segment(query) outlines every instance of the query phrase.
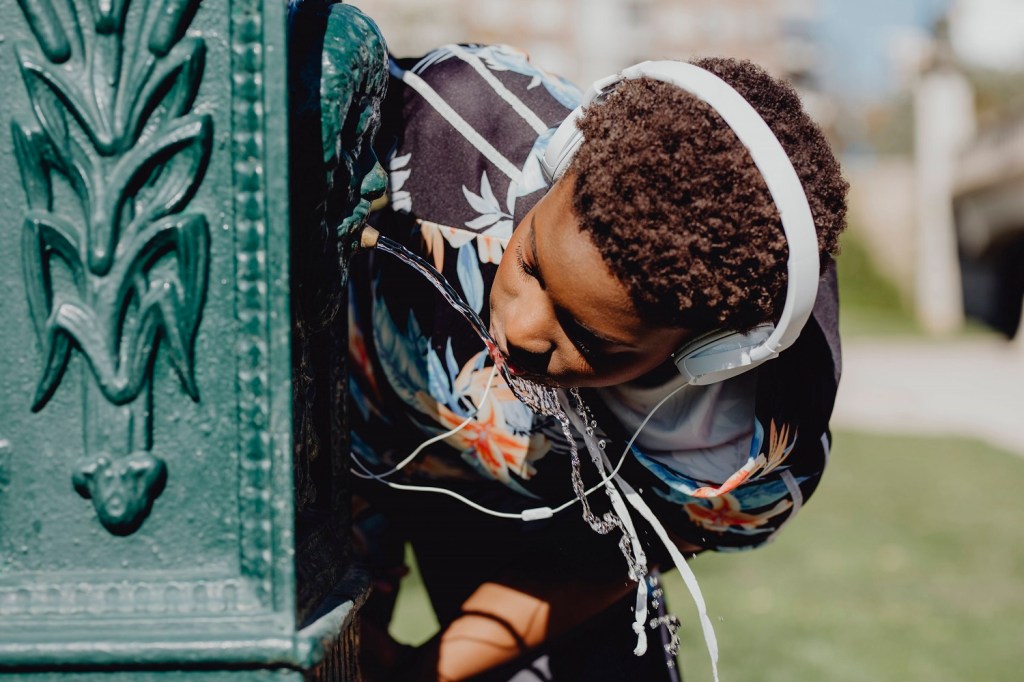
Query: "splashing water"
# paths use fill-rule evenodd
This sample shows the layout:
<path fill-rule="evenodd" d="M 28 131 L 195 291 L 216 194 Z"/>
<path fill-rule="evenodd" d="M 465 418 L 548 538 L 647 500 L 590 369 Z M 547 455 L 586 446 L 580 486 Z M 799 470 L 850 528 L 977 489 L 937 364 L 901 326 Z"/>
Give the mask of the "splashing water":
<path fill-rule="evenodd" d="M 482 320 L 433 266 L 395 241 L 381 235 L 376 238 L 375 245 L 377 249 L 393 256 L 413 268 L 429 281 L 452 307 L 462 315 L 483 341 L 490 355 L 516 398 L 536 413 L 555 418 L 559 423 L 570 449 L 572 487 L 582 506 L 583 517 L 593 530 L 600 534 L 607 534 L 623 527 L 620 519 L 613 512 L 606 512 L 601 519 L 593 513 L 588 502 L 585 485 L 582 479 L 580 459 L 570 421 L 560 402 L 557 389 L 532 382 L 514 374 Z M 597 425 L 576 389 L 571 389 L 570 394 L 577 404 L 577 409 L 586 424 L 586 436 L 593 438 Z M 626 548 L 625 535 L 620 546 L 630 563 L 630 573 L 639 576 L 646 568 L 636 566 Z M 601 463 L 595 460 L 596 464 L 600 470 Z M 603 450 L 604 440 L 599 442 Z"/>
<path fill-rule="evenodd" d="M 453 308 L 463 316 L 484 343 L 493 361 L 516 398 L 539 414 L 556 417 L 560 422 L 565 417 L 567 427 L 568 421 L 559 403 L 556 389 L 540 385 L 513 374 L 506 359 L 500 351 L 494 339 L 478 315 L 458 294 L 437 270 L 425 260 L 388 237 L 378 236 L 376 243 L 376 248 L 393 256 L 414 269 L 427 279 Z"/>

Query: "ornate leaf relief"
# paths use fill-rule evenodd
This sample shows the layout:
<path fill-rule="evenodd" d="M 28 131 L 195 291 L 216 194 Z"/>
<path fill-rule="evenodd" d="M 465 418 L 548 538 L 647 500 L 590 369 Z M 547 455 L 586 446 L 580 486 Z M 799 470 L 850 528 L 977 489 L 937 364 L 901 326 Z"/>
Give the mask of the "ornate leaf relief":
<path fill-rule="evenodd" d="M 115 535 L 134 532 L 147 516 L 166 479 L 166 463 L 153 450 L 152 396 L 155 355 L 162 344 L 186 394 L 196 402 L 200 397 L 194 377 L 194 342 L 207 292 L 210 231 L 204 214 L 183 212 L 201 183 L 212 150 L 212 119 L 191 111 L 203 74 L 205 46 L 200 38 L 183 37 L 200 0 L 141 2 L 130 12 L 130 0 L 87 0 L 58 3 L 48 0 L 19 0 L 39 50 L 18 48 L 17 57 L 34 116 L 33 123 L 11 122 L 15 152 L 26 197 L 22 244 L 23 272 L 30 309 L 44 362 L 31 409 L 41 411 L 60 385 L 75 350 L 84 356 L 83 407 L 86 457 L 72 477 L 76 491 L 92 501 L 102 524 Z M 77 206 L 54 206 L 57 183 L 66 187 Z M 58 278 L 52 275 L 57 266 L 71 275 Z"/>

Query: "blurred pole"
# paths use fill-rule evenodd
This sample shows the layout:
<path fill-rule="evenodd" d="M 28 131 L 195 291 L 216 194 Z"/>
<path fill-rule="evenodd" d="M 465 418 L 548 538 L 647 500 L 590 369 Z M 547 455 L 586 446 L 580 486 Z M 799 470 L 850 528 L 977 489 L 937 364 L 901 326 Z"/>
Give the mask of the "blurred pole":
<path fill-rule="evenodd" d="M 974 133 L 973 93 L 966 78 L 954 65 L 944 24 L 936 30 L 935 56 L 919 77 L 914 90 L 915 168 L 918 215 L 915 301 L 916 313 L 926 331 L 937 334 L 948 333 L 960 328 L 964 321 L 962 289 L 952 202 L 953 182 L 958 156 Z"/>
<path fill-rule="evenodd" d="M 631 4 L 618 0 L 590 0 L 578 3 L 580 47 L 580 87 L 586 89 L 594 80 L 619 71 L 637 60 L 634 47 L 636 18 L 630 15 L 631 11 L 638 11 L 643 5 L 638 3 Z"/>

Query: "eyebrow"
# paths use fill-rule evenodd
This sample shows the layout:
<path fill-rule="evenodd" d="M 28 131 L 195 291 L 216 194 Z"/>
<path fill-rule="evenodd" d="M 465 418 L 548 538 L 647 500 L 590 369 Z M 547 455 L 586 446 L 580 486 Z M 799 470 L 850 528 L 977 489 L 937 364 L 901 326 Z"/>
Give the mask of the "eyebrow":
<path fill-rule="evenodd" d="M 635 345 L 603 334 L 582 323 L 564 308 L 556 305 L 556 316 L 563 320 L 563 324 L 567 324 L 577 336 L 583 335 L 607 345 L 614 345 L 635 348 Z M 539 262 L 536 238 L 536 216 L 531 216 L 529 236 L 529 245 L 536 278 L 543 289 L 545 285 Z M 567 328 L 566 333 L 570 333 Z"/>

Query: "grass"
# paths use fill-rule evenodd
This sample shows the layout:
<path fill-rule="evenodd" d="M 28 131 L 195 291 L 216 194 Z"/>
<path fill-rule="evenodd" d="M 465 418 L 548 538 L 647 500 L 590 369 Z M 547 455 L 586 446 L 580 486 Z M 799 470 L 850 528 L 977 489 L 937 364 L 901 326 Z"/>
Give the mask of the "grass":
<path fill-rule="evenodd" d="M 838 433 L 829 472 L 809 505 L 773 545 L 750 553 L 700 556 L 693 563 L 717 631 L 721 650 L 720 671 L 725 682 L 863 682 L 989 682 L 1019 679 L 1024 632 L 1024 507 L 1024 461 L 975 441 Z M 674 572 L 667 581 L 669 602 L 684 624 L 682 662 L 686 681 L 711 680 L 710 669 L 690 600 Z M 437 627 L 415 574 L 404 583 L 393 634 L 407 642 L 424 641 Z"/>
<path fill-rule="evenodd" d="M 840 298 L 840 326 L 843 338 L 853 338 L 867 336 L 898 336 L 919 335 L 921 331 L 912 313 L 897 289 L 875 266 L 868 251 L 853 231 L 849 230 L 841 236 L 841 251 L 837 261 Z"/>
<path fill-rule="evenodd" d="M 838 434 L 829 473 L 804 512 L 773 545 L 746 555 L 707 555 L 692 564 L 701 582 L 721 641 L 722 680 L 770 682 L 784 680 L 978 682 L 1020 679 L 1021 646 L 1024 642 L 1024 537 L 1019 528 L 1024 515 L 1024 461 L 974 441 Z M 683 666 L 689 680 L 711 680 L 696 626 L 689 627 L 686 636 Z M 669 603 L 689 606 L 680 581 L 674 580 Z"/>

